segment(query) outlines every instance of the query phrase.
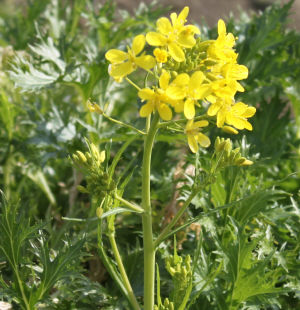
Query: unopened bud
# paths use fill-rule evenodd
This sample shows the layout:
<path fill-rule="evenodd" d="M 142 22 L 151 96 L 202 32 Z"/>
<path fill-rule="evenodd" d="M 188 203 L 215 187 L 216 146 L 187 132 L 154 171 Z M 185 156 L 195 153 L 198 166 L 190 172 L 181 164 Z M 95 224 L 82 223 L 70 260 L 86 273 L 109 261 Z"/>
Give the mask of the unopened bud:
<path fill-rule="evenodd" d="M 243 165 L 243 164 L 246 160 L 246 158 L 245 157 L 242 157 L 238 158 L 236 161 L 235 159 L 235 164 L 238 165 Z"/>
<path fill-rule="evenodd" d="M 186 268 L 184 265 L 181 269 L 181 271 L 183 278 L 186 278 L 188 273 Z"/>
<path fill-rule="evenodd" d="M 80 151 L 76 151 L 76 153 L 80 162 L 84 164 L 85 163 L 87 162 L 87 159 L 85 155 Z"/>
<path fill-rule="evenodd" d="M 99 160 L 100 162 L 101 163 L 105 161 L 105 151 L 101 151 Z"/>
<path fill-rule="evenodd" d="M 164 307 L 168 307 L 170 304 L 169 299 L 167 298 L 165 298 L 164 303 Z"/>
<path fill-rule="evenodd" d="M 232 149 L 232 144 L 230 140 L 231 139 L 226 139 L 224 147 L 224 150 L 228 153 L 230 153 Z"/>
<path fill-rule="evenodd" d="M 169 267 L 169 272 L 170 270 L 171 275 L 174 275 L 176 272 L 175 268 L 171 267 Z"/>
<path fill-rule="evenodd" d="M 103 213 L 103 209 L 100 207 L 99 206 L 96 210 L 96 214 L 99 219 L 100 219 Z"/>
<path fill-rule="evenodd" d="M 89 193 L 89 191 L 84 187 L 80 185 L 78 185 L 77 188 L 78 191 L 82 193 Z"/>
<path fill-rule="evenodd" d="M 247 159 L 241 164 L 239 165 L 242 166 L 249 166 L 253 164 L 253 161 L 251 161 Z"/>
<path fill-rule="evenodd" d="M 207 59 L 203 61 L 204 65 L 209 67 L 212 66 L 216 65 L 218 62 L 212 59 Z"/>
<path fill-rule="evenodd" d="M 99 149 L 92 143 L 90 143 L 90 146 L 93 157 L 96 157 L 94 158 L 98 161 L 100 158 Z"/>
<path fill-rule="evenodd" d="M 74 155 L 73 153 L 72 158 L 73 161 L 78 163 L 79 159 L 77 155 L 75 153 Z"/>
<path fill-rule="evenodd" d="M 230 163 L 235 163 L 235 161 L 241 157 L 240 150 L 240 148 L 237 148 L 232 151 L 231 152 L 229 158 Z"/>
<path fill-rule="evenodd" d="M 87 101 L 87 105 L 88 109 L 92 112 L 95 112 L 99 114 L 103 114 L 103 110 L 100 107 L 100 106 L 95 103 L 90 101 L 90 100 Z"/>

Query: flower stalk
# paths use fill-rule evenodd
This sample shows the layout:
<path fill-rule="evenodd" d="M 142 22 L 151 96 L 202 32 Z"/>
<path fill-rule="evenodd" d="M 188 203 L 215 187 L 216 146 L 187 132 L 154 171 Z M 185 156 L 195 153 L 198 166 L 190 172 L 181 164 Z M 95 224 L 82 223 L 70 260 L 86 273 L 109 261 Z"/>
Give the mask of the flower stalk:
<path fill-rule="evenodd" d="M 159 118 L 159 114 L 156 112 L 152 121 L 149 129 L 145 138 L 144 145 L 143 165 L 142 170 L 142 205 L 144 212 L 142 216 L 143 230 L 144 256 L 144 310 L 152 310 L 154 306 L 154 292 L 155 270 L 155 248 L 153 240 L 152 225 L 152 212 L 151 208 L 150 185 L 151 157 L 153 145 L 156 133 L 158 129 Z"/>
<path fill-rule="evenodd" d="M 115 233 L 113 232 L 109 232 L 108 235 L 114 256 L 120 272 L 123 284 L 126 290 L 127 297 L 131 305 L 134 310 L 140 310 L 140 307 L 137 301 L 133 291 L 130 283 L 125 269 L 123 264 L 122 259 L 117 246 L 115 238 Z"/>

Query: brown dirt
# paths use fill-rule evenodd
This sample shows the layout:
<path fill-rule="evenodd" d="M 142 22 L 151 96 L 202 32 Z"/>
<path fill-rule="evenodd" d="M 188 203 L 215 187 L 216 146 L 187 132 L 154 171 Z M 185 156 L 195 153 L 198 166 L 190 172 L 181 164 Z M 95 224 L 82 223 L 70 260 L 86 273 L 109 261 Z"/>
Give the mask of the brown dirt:
<path fill-rule="evenodd" d="M 185 6 L 190 6 L 190 12 L 189 19 L 201 24 L 203 19 L 207 22 L 210 27 L 216 24 L 218 19 L 222 18 L 226 19 L 231 13 L 239 18 L 241 10 L 245 10 L 249 13 L 263 9 L 267 4 L 271 4 L 275 0 L 188 0 L 184 1 L 180 0 L 162 0 L 157 2 L 166 6 L 172 6 L 174 11 L 178 12 Z M 295 0 L 291 13 L 291 26 L 300 30 L 300 0 Z M 133 11 L 143 1 L 133 0 L 116 0 L 119 8 Z M 150 0 L 146 0 L 143 2 L 148 3 L 153 2 Z M 285 4 L 289 0 L 284 0 L 280 2 Z"/>

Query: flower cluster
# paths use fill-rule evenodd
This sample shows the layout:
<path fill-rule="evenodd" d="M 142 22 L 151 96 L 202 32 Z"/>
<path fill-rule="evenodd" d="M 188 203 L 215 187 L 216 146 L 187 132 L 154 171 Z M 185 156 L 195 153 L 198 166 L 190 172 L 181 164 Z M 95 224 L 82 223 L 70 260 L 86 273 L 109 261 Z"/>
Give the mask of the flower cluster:
<path fill-rule="evenodd" d="M 115 190 L 115 182 L 112 180 L 110 180 L 108 173 L 104 170 L 103 163 L 105 160 L 105 151 L 100 152 L 98 148 L 92 143 L 86 140 L 88 147 L 89 151 L 84 153 L 80 151 L 76 151 L 76 153 L 71 156 L 71 159 L 74 163 L 86 176 L 86 180 L 87 184 L 86 187 L 79 185 L 77 188 L 80 192 L 92 194 L 102 200 L 106 194 L 108 194 Z"/>
<path fill-rule="evenodd" d="M 238 55 L 234 49 L 236 39 L 232 33 L 228 33 L 223 19 L 218 21 L 218 37 L 214 40 L 201 41 L 199 28 L 193 25 L 186 25 L 186 19 L 190 10 L 187 6 L 178 14 L 172 13 L 169 18 L 163 17 L 158 19 L 156 25 L 156 31 L 149 32 L 145 35 L 141 34 L 135 37 L 131 47 L 127 46 L 127 52 L 115 49 L 109 50 L 104 57 L 111 63 L 109 74 L 119 83 L 125 78 L 129 81 L 128 75 L 139 68 L 146 70 L 153 77 L 151 86 L 140 89 L 137 85 L 138 95 L 144 103 L 140 110 L 140 117 L 146 117 L 157 111 L 162 120 L 169 121 L 173 118 L 173 113 L 182 113 L 187 121 L 185 129 L 190 149 L 194 153 L 198 151 L 198 146 L 206 147 L 210 146 L 210 139 L 201 132 L 203 128 L 209 126 L 209 120 L 216 118 L 216 126 L 227 132 L 236 134 L 243 129 L 252 130 L 252 126 L 247 120 L 255 114 L 255 109 L 242 102 L 235 102 L 235 93 L 245 91 L 240 81 L 247 78 L 248 70 L 246 66 L 237 64 Z M 152 55 L 146 54 L 145 49 L 146 43 L 148 43 L 147 51 L 151 51 Z M 200 116 L 202 120 L 198 121 Z"/>
<path fill-rule="evenodd" d="M 219 170 L 229 166 L 249 166 L 253 164 L 254 163 L 250 160 L 249 160 L 241 155 L 240 148 L 237 148 L 233 149 L 231 140 L 218 137 L 217 137 L 215 141 L 214 148 L 215 146 L 216 163 L 215 170 Z"/>

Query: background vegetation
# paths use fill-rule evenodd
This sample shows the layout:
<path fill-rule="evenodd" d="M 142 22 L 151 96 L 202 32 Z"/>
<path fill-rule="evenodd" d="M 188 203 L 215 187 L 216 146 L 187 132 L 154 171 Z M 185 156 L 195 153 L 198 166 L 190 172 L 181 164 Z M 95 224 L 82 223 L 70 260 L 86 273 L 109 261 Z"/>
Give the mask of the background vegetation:
<path fill-rule="evenodd" d="M 153 5 L 140 5 L 134 15 L 118 10 L 111 0 L 98 7 L 91 1 L 46 1 L 29 1 L 24 12 L 0 12 L 1 77 L 0 82 L 0 186 L 3 191 L 0 220 L 0 299 L 13 304 L 14 309 L 127 309 L 128 305 L 98 256 L 96 205 L 90 197 L 77 191 L 77 185 L 85 185 L 84 176 L 72 167 L 68 156 L 77 150 L 86 151 L 84 136 L 110 153 L 109 163 L 125 140 L 133 139 L 117 166 L 116 175 L 128 182 L 124 196 L 130 201 L 140 201 L 140 174 L 142 143 L 129 131 L 87 111 L 86 102 L 89 98 L 98 102 L 106 113 L 141 128 L 144 121 L 137 116 L 141 103 L 136 98 L 136 90 L 126 84 L 116 84 L 109 78 L 104 55 L 109 48 L 124 48 L 133 36 L 152 29 L 158 17 L 169 13 L 169 9 Z M 258 109 L 251 121 L 254 131 L 234 138 L 234 143 L 255 164 L 249 168 L 227 167 L 218 176 L 218 182 L 206 186 L 194 200 L 177 234 L 178 254 L 192 256 L 194 287 L 187 309 L 300 309 L 299 210 L 300 98 L 300 33 L 286 29 L 291 2 L 283 6 L 274 5 L 259 15 L 249 16 L 243 13 L 240 19 L 228 19 L 228 30 L 239 37 L 236 48 L 239 53 L 239 63 L 248 66 L 250 74 L 244 85 L 246 91 L 237 98 Z M 189 153 L 184 138 L 174 131 L 160 131 L 154 150 L 152 166 L 152 195 L 155 206 L 154 218 L 156 233 L 167 223 L 177 210 L 176 201 L 183 201 L 190 191 L 194 176 L 191 172 L 195 169 L 198 180 L 205 176 L 210 160 L 210 150 L 201 150 L 196 158 Z M 140 218 L 122 214 L 117 217 L 116 238 L 136 295 L 141 300 L 143 296 L 142 277 L 143 263 Z M 167 240 L 161 245 L 158 255 L 162 297 L 171 296 L 175 285 L 165 268 L 165 258 L 173 252 L 173 240 Z M 200 25 L 203 38 L 216 38 L 216 30 Z M 216 130 L 210 137 L 212 141 L 221 133 Z"/>

